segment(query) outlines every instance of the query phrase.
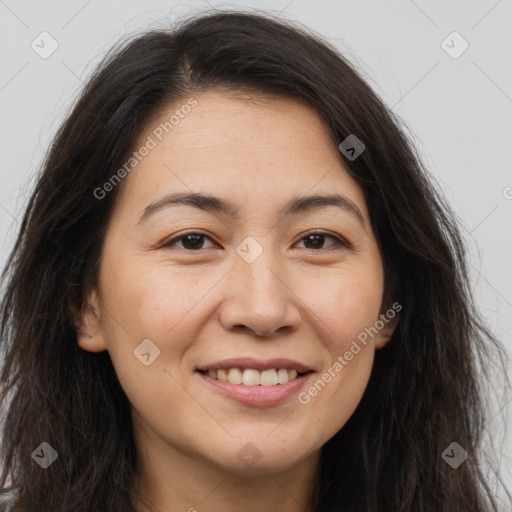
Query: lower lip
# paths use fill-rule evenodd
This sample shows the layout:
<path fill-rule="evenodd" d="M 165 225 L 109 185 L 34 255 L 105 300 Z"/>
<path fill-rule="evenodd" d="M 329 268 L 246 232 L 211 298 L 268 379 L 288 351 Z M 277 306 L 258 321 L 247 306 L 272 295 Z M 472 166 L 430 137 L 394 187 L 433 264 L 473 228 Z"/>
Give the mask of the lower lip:
<path fill-rule="evenodd" d="M 197 372 L 206 384 L 219 393 L 227 397 L 248 405 L 272 405 L 280 403 L 298 392 L 304 386 L 306 382 L 313 374 L 313 372 L 300 376 L 284 384 L 279 384 L 271 386 L 264 386 L 260 385 L 254 386 L 250 386 L 242 384 L 234 384 L 211 378 L 207 375 Z"/>

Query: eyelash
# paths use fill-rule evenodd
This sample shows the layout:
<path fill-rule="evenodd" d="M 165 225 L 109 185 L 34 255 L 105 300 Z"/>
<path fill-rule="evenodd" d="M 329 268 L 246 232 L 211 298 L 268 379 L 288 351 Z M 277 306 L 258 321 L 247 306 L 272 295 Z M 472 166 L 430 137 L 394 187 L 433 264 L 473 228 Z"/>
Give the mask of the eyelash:
<path fill-rule="evenodd" d="M 308 232 L 300 238 L 299 243 L 306 239 L 310 236 L 314 235 L 318 235 L 332 238 L 335 242 L 334 246 L 339 246 L 336 248 L 351 248 L 351 246 L 348 242 L 341 238 L 325 231 L 317 230 L 312 231 Z M 158 248 L 164 248 L 173 246 L 175 242 L 182 240 L 189 236 L 194 235 L 210 239 L 211 241 L 215 243 L 208 235 L 198 232 L 189 232 L 164 242 L 160 244 Z M 308 250 L 318 252 L 321 250 L 332 250 L 333 246 L 325 249 L 306 249 Z M 195 249 L 191 249 L 181 248 L 188 252 L 198 252 L 202 249 L 193 250 Z"/>

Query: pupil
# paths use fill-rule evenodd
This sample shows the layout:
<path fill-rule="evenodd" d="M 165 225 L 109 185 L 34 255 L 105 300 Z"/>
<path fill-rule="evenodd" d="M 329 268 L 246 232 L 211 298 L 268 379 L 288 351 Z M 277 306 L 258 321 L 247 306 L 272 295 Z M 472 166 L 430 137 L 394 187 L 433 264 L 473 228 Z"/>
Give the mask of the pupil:
<path fill-rule="evenodd" d="M 317 247 L 322 245 L 321 240 L 318 240 L 324 237 L 322 236 L 324 235 L 308 235 L 310 236 L 306 237 L 306 240 L 309 240 L 314 239 L 313 246 L 313 247 Z"/>
<path fill-rule="evenodd" d="M 202 245 L 198 243 L 202 237 L 202 235 L 196 235 L 192 234 L 190 235 L 186 235 L 184 239 L 183 238 L 185 246 L 190 246 L 191 244 L 192 248 Z M 193 240 L 192 244 L 189 243 L 192 238 Z"/>

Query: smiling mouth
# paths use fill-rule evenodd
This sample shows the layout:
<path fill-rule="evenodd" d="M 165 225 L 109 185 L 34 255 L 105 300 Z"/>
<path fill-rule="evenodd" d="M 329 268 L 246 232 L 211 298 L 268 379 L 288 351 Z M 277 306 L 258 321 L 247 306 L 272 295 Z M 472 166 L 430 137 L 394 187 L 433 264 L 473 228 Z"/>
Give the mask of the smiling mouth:
<path fill-rule="evenodd" d="M 295 369 L 289 369 L 281 368 L 269 369 L 260 371 L 252 368 L 228 368 L 216 370 L 196 370 L 200 373 L 214 380 L 233 384 L 237 384 L 247 386 L 273 386 L 285 384 L 307 374 L 312 373 L 312 370 L 305 372 L 299 372 Z"/>

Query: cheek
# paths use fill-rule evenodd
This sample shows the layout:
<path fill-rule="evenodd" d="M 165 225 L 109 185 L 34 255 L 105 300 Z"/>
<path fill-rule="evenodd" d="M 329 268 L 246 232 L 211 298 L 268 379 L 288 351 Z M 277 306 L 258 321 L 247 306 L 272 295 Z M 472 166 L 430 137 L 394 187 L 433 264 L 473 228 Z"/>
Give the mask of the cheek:
<path fill-rule="evenodd" d="M 185 356 L 191 340 L 196 339 L 195 334 L 201 327 L 195 315 L 195 308 L 200 308 L 200 301 L 216 281 L 207 275 L 202 277 L 196 272 L 179 272 L 169 266 L 146 265 L 139 259 L 135 258 L 131 261 L 118 259 L 113 265 L 105 266 L 104 278 L 108 276 L 108 296 L 105 295 L 105 305 L 108 310 L 109 351 L 122 387 L 138 416 L 150 421 L 152 427 L 165 426 L 161 434 L 169 434 L 166 429 L 173 432 L 187 431 L 190 427 L 182 423 L 187 414 L 196 417 L 201 416 L 201 409 L 186 391 L 188 375 L 186 371 Z M 150 364 L 146 365 L 136 357 L 135 352 L 143 341 L 149 339 L 155 346 L 146 343 L 144 352 L 149 351 Z M 169 412 L 174 410 L 172 428 L 167 423 Z"/>
<path fill-rule="evenodd" d="M 323 334 L 323 342 L 328 354 L 323 371 L 306 391 L 302 403 L 308 403 L 322 411 L 324 433 L 327 437 L 335 433 L 350 417 L 358 405 L 366 387 L 370 376 L 374 357 L 371 328 L 379 318 L 383 288 L 383 281 L 379 264 L 356 268 L 345 268 L 330 276 L 328 281 L 319 280 L 317 287 L 308 287 L 309 293 L 303 288 L 304 298 L 317 320 L 316 322 Z"/>
<path fill-rule="evenodd" d="M 151 335 L 161 340 L 169 336 L 172 329 L 179 329 L 179 324 L 201 301 L 216 282 L 216 276 L 209 273 L 199 272 L 191 267 L 179 269 L 170 265 L 150 263 L 148 258 L 147 264 L 139 258 L 134 258 L 116 262 L 112 267 L 108 287 L 111 291 L 106 301 L 118 311 L 132 336 L 147 336 Z"/>
<path fill-rule="evenodd" d="M 320 280 L 315 287 L 304 288 L 303 296 L 305 301 L 322 323 L 329 328 L 330 343 L 331 349 L 337 352 L 345 351 L 347 346 L 363 331 L 374 324 L 379 317 L 383 288 L 383 281 L 378 266 L 358 269 L 354 268 L 344 269 L 335 274 L 331 273 L 328 280 Z"/>

